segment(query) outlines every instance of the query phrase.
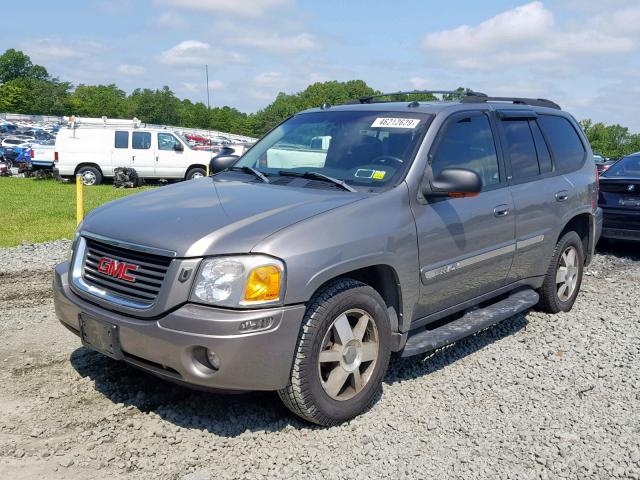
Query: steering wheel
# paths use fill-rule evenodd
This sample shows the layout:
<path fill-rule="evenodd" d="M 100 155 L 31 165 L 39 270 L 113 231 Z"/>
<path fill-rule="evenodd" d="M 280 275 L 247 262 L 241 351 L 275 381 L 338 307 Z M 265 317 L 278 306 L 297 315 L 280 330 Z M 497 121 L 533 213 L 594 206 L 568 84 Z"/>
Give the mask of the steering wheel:
<path fill-rule="evenodd" d="M 382 155 L 373 159 L 370 163 L 371 164 L 375 164 L 379 163 L 380 164 L 387 165 L 386 160 L 390 160 L 399 164 L 403 164 L 404 163 L 403 159 L 400 158 L 395 156 L 389 155 Z"/>

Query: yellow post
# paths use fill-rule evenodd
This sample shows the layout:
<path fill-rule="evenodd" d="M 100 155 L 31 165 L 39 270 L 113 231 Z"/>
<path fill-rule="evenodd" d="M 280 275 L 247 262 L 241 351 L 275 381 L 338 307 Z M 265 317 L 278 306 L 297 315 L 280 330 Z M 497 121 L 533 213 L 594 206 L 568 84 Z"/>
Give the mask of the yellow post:
<path fill-rule="evenodd" d="M 76 175 L 76 208 L 77 226 L 82 222 L 84 214 L 83 190 L 82 175 Z"/>
<path fill-rule="evenodd" d="M 210 168 L 208 163 L 206 166 L 206 176 L 208 177 L 210 174 L 210 170 L 209 170 Z"/>

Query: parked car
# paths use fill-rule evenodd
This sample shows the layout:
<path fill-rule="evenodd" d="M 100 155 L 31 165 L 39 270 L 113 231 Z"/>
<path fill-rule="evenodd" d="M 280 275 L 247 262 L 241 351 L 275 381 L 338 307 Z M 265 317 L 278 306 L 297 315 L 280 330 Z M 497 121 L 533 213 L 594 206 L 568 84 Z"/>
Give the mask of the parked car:
<path fill-rule="evenodd" d="M 614 161 L 613 161 L 603 156 L 598 154 L 594 154 L 593 157 L 595 164 L 599 174 L 601 174 L 605 171 L 612 165 L 616 162 Z"/>
<path fill-rule="evenodd" d="M 135 169 L 139 177 L 147 179 L 153 178 L 166 179 L 188 179 L 199 178 L 205 175 L 207 166 L 211 157 L 210 153 L 193 150 L 186 139 L 177 133 L 163 129 L 143 127 L 138 121 L 115 120 L 106 122 L 101 119 L 80 119 L 70 123 L 69 128 L 64 128 L 58 132 L 55 144 L 55 164 L 60 177 L 82 174 L 82 180 L 85 185 L 97 185 L 106 177 L 113 177 L 113 169 L 119 167 L 126 167 Z"/>
<path fill-rule="evenodd" d="M 26 147 L 30 145 L 30 143 L 27 139 L 14 136 L 10 136 L 2 140 L 1 145 L 3 147 L 13 148 L 18 147 Z"/>
<path fill-rule="evenodd" d="M 211 160 L 212 177 L 140 193 L 92 210 L 74 236 L 71 260 L 55 267 L 54 286 L 55 309 L 63 325 L 80 337 L 85 346 L 166 379 L 195 387 L 237 391 L 276 390 L 286 406 L 305 420 L 331 426 L 357 416 L 377 399 L 392 351 L 406 357 L 432 351 L 532 307 L 553 313 L 571 310 L 578 294 L 584 269 L 591 260 L 601 227 L 601 211 L 597 206 L 597 176 L 589 144 L 576 121 L 551 101 L 469 94 L 459 102 L 381 102 L 370 96 L 354 103 L 304 111 L 284 121 L 241 157 L 223 154 Z"/>
<path fill-rule="evenodd" d="M 55 160 L 55 149 L 53 145 L 49 145 L 33 144 L 31 147 L 30 158 L 31 156 L 31 162 L 35 170 L 36 169 L 50 169 L 54 168 Z"/>
<path fill-rule="evenodd" d="M 607 239 L 628 240 L 640 241 L 640 152 L 624 157 L 616 162 L 600 176 L 600 189 L 599 204 L 603 211 L 604 221 L 602 237 Z"/>

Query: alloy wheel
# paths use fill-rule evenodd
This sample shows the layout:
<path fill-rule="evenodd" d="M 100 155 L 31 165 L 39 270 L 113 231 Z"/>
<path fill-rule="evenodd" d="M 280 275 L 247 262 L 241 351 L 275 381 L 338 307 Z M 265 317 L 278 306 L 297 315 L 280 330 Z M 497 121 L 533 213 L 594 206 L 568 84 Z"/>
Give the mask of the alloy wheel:
<path fill-rule="evenodd" d="M 324 337 L 318 360 L 318 370 L 323 388 L 329 397 L 335 400 L 342 401 L 350 399 L 362 391 L 368 383 L 375 369 L 379 350 L 379 337 L 375 322 L 367 312 L 359 309 L 350 309 L 338 316 L 333 322 Z"/>
<path fill-rule="evenodd" d="M 556 275 L 557 293 L 559 299 L 563 302 L 565 302 L 569 300 L 573 294 L 577 285 L 579 269 L 578 262 L 578 252 L 574 246 L 570 246 L 565 249 L 560 258 Z"/>

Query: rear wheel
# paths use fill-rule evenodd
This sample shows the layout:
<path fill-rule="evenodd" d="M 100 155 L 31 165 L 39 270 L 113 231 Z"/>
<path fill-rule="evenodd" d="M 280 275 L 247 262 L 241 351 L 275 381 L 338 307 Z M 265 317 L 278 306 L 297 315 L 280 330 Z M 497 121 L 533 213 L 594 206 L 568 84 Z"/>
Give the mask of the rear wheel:
<path fill-rule="evenodd" d="M 89 166 L 84 166 L 79 168 L 76 175 L 80 175 L 82 183 L 86 186 L 91 186 L 100 184 L 102 181 L 102 174 L 97 168 Z"/>
<path fill-rule="evenodd" d="M 278 392 L 285 405 L 295 414 L 314 423 L 327 426 L 335 425 L 355 417 L 369 407 L 377 398 L 390 357 L 390 325 L 385 303 L 378 293 L 371 287 L 355 280 L 342 279 L 331 284 L 315 295 L 309 304 L 304 318 L 289 385 Z"/>
<path fill-rule="evenodd" d="M 540 308 L 549 313 L 567 312 L 572 308 L 580 288 L 583 273 L 584 261 L 584 254 L 582 240 L 576 232 L 571 231 L 566 233 L 557 243 L 553 256 L 542 287 L 540 291 Z"/>

